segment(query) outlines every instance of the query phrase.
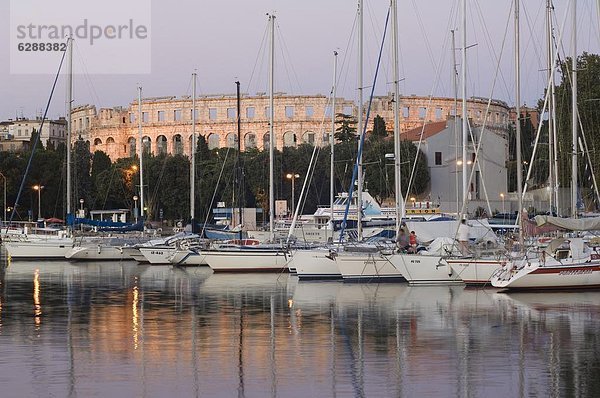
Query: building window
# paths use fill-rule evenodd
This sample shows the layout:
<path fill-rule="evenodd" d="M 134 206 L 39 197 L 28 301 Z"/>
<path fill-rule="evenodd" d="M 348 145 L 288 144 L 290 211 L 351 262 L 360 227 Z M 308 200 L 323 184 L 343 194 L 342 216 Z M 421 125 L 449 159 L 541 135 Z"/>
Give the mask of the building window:
<path fill-rule="evenodd" d="M 246 117 L 249 119 L 251 119 L 255 117 L 255 108 L 253 107 L 247 107 L 246 110 Z"/>
<path fill-rule="evenodd" d="M 437 166 L 442 165 L 442 152 L 435 152 L 435 165 Z"/>
<path fill-rule="evenodd" d="M 442 118 L 443 109 L 441 108 L 436 108 L 435 111 L 435 119 L 437 120 L 441 120 Z"/>
<path fill-rule="evenodd" d="M 181 110 L 174 110 L 174 114 L 173 115 L 174 121 L 180 121 L 181 119 Z"/>
<path fill-rule="evenodd" d="M 351 106 L 344 106 L 343 109 L 343 114 L 348 116 L 352 116 L 353 112 L 353 107 Z"/>
<path fill-rule="evenodd" d="M 265 108 L 265 117 L 269 118 L 270 116 L 270 107 L 268 106 L 266 107 Z"/>
<path fill-rule="evenodd" d="M 161 122 L 165 121 L 165 112 L 163 111 L 158 111 L 157 113 L 158 121 Z"/>
<path fill-rule="evenodd" d="M 294 116 L 294 107 L 292 106 L 285 106 L 285 116 L 289 118 L 293 118 Z"/>
<path fill-rule="evenodd" d="M 219 134 L 215 133 L 210 133 L 212 134 L 209 134 L 207 142 L 209 150 L 210 149 L 215 149 L 219 148 L 220 144 L 220 138 Z"/>
<path fill-rule="evenodd" d="M 217 118 L 217 108 L 209 108 L 209 120 L 216 120 Z"/>
<path fill-rule="evenodd" d="M 410 107 L 402 107 L 402 114 L 403 118 L 409 118 L 410 112 Z"/>
<path fill-rule="evenodd" d="M 227 118 L 232 120 L 236 119 L 236 109 L 234 108 L 227 108 Z"/>
<path fill-rule="evenodd" d="M 314 109 L 313 106 L 306 106 L 306 116 L 310 118 L 313 117 L 314 113 Z"/>
<path fill-rule="evenodd" d="M 183 155 L 183 142 L 182 137 L 180 134 L 176 134 L 173 138 L 173 150 L 175 155 Z"/>
<path fill-rule="evenodd" d="M 419 107 L 418 109 L 419 111 L 419 119 L 425 119 L 426 116 L 427 108 L 423 107 Z"/>
<path fill-rule="evenodd" d="M 142 120 L 145 124 L 146 123 L 149 121 L 149 114 L 146 112 L 142 112 Z"/>
<path fill-rule="evenodd" d="M 135 114 L 133 113 L 129 113 L 129 119 L 130 123 L 134 123 L 136 119 Z"/>
<path fill-rule="evenodd" d="M 327 117 L 331 117 L 332 107 L 330 106 L 326 106 L 325 111 L 325 116 Z"/>

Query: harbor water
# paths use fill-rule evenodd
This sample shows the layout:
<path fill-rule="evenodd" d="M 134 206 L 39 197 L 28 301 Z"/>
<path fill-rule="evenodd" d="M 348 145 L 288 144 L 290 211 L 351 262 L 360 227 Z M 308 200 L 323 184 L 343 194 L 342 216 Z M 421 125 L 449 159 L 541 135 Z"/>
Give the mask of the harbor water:
<path fill-rule="evenodd" d="M 142 266 L 132 262 L 83 263 L 53 262 L 15 262 L 8 265 L 5 260 L 0 275 L 0 397 L 448 397 L 519 397 L 600 396 L 600 292 L 505 294 L 492 289 L 472 289 L 461 286 L 412 287 L 399 283 L 375 284 L 351 284 L 340 282 L 300 282 L 290 274 L 214 274 L 208 267 L 182 269 L 165 266 Z"/>

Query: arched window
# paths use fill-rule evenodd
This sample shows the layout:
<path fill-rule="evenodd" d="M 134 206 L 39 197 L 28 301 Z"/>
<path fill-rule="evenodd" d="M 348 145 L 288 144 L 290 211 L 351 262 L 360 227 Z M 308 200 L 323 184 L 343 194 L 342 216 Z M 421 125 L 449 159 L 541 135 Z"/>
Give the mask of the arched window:
<path fill-rule="evenodd" d="M 157 136 L 156 149 L 158 155 L 163 155 L 167 153 L 167 140 L 166 136 L 162 135 Z"/>
<path fill-rule="evenodd" d="M 311 145 L 315 145 L 315 133 L 311 131 L 308 131 L 304 133 L 303 138 L 303 142 Z"/>
<path fill-rule="evenodd" d="M 108 137 L 106 141 L 106 144 L 114 144 L 115 142 L 114 138 L 112 137 Z"/>
<path fill-rule="evenodd" d="M 151 138 L 147 136 L 144 136 L 142 139 L 142 144 L 143 152 L 146 154 L 151 154 Z"/>
<path fill-rule="evenodd" d="M 263 137 L 263 150 L 268 150 L 270 147 L 270 133 L 267 132 Z"/>
<path fill-rule="evenodd" d="M 250 132 L 251 133 L 247 133 L 244 138 L 244 148 L 247 149 L 251 148 L 255 148 L 257 147 L 257 143 L 256 136 L 255 134 Z"/>
<path fill-rule="evenodd" d="M 220 138 L 219 134 L 215 133 L 211 133 L 208 137 L 208 148 L 212 150 L 212 149 L 216 149 L 220 147 Z"/>
<path fill-rule="evenodd" d="M 136 154 L 136 138 L 132 137 L 131 136 L 128 140 L 128 144 L 129 152 L 130 157 L 134 157 Z"/>
<path fill-rule="evenodd" d="M 237 134 L 233 133 L 229 133 L 228 135 L 227 133 L 227 146 L 230 148 L 237 148 Z"/>
<path fill-rule="evenodd" d="M 284 133 L 284 146 L 287 147 L 292 147 L 296 146 L 296 137 L 294 133 L 295 132 L 289 131 Z"/>
<path fill-rule="evenodd" d="M 176 134 L 173 138 L 173 151 L 175 155 L 182 155 L 183 153 L 183 146 L 182 137 L 180 134 Z"/>
<path fill-rule="evenodd" d="M 94 141 L 94 146 L 100 145 L 102 144 L 102 140 L 100 138 L 96 138 Z"/>

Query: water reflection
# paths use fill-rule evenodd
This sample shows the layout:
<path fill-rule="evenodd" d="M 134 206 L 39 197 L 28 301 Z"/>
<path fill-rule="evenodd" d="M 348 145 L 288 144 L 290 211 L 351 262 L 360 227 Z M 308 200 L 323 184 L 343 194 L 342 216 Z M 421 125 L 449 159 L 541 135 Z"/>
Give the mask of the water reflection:
<path fill-rule="evenodd" d="M 82 264 L 25 262 L 12 264 L 0 280 L 0 388 L 14 391 L 15 396 L 45 395 L 68 396 L 110 395 L 129 396 L 415 396 L 598 396 L 600 392 L 600 293 L 501 294 L 493 290 L 473 290 L 460 287 L 411 287 L 401 284 L 298 283 L 294 276 L 273 274 L 259 275 L 218 275 L 205 268 L 181 270 L 168 267 L 142 267 L 129 263 Z M 31 322 L 31 291 L 36 322 Z"/>

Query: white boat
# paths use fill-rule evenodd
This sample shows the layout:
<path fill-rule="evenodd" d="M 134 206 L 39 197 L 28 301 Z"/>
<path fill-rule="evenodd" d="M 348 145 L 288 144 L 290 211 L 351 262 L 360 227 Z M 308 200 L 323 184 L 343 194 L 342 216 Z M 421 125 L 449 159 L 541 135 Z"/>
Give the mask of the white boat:
<path fill-rule="evenodd" d="M 415 254 L 409 253 L 397 253 L 391 256 L 390 260 L 410 285 L 456 284 L 460 284 L 464 282 L 457 273 L 451 268 L 442 255 L 448 251 L 452 253 L 454 242 L 451 238 L 437 238 L 426 250 Z"/>
<path fill-rule="evenodd" d="M 494 258 L 459 257 L 448 259 L 446 261 L 457 276 L 461 278 L 466 284 L 473 285 L 482 285 L 489 284 L 493 275 L 507 263 L 507 257 L 502 258 L 504 259 Z"/>
<path fill-rule="evenodd" d="M 390 260 L 393 253 L 389 250 L 383 250 L 375 246 L 369 247 L 358 247 L 354 248 L 346 247 L 344 251 L 337 253 L 334 257 L 342 277 L 346 281 L 380 282 L 383 281 L 403 281 L 404 279 L 401 273 Z"/>
<path fill-rule="evenodd" d="M 59 260 L 65 260 L 65 255 L 73 246 L 73 241 L 71 238 L 63 237 L 50 237 L 52 238 L 40 239 L 41 238 L 35 239 L 7 241 L 4 242 L 7 252 L 12 260 L 54 259 Z"/>
<path fill-rule="evenodd" d="M 160 245 L 156 246 L 142 247 L 137 248 L 144 257 L 146 261 L 153 265 L 163 265 L 170 264 L 169 260 L 173 255 L 177 249 L 174 245 Z"/>
<path fill-rule="evenodd" d="M 82 246 L 78 246 L 74 247 L 67 252 L 64 257 L 68 260 L 79 261 L 111 261 L 129 259 L 129 257 L 125 256 L 121 247 L 99 242 L 95 244 L 86 244 Z"/>
<path fill-rule="evenodd" d="M 600 253 L 597 248 L 591 248 L 586 245 L 582 238 L 557 238 L 534 259 L 525 258 L 510 262 L 492 277 L 491 282 L 494 287 L 523 290 L 548 289 L 567 289 L 600 288 Z M 564 245 L 568 242 L 568 246 Z"/>
<path fill-rule="evenodd" d="M 222 247 L 215 250 L 200 251 L 205 256 L 205 260 L 213 271 L 218 272 L 288 272 L 288 263 L 291 257 L 288 252 L 282 249 L 278 248 L 254 246 L 238 246 L 236 247 Z"/>
<path fill-rule="evenodd" d="M 337 279 L 341 278 L 341 274 L 334 256 L 337 254 L 334 249 L 328 248 L 317 248 L 315 249 L 308 249 L 304 250 L 300 249 L 293 252 L 289 267 L 295 269 L 299 279 L 303 280 L 312 279 Z"/>
<path fill-rule="evenodd" d="M 170 263 L 174 265 L 185 266 L 198 266 L 209 265 L 206 261 L 206 256 L 205 252 L 204 252 L 190 248 L 178 248 L 169 259 Z"/>

